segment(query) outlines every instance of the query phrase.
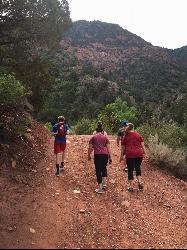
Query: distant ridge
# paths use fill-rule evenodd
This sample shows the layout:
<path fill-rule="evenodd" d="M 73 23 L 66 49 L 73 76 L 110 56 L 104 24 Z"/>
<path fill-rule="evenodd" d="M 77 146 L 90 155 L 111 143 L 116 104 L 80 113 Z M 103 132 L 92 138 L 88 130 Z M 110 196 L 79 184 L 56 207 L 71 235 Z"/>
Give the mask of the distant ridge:
<path fill-rule="evenodd" d="M 80 88 L 86 90 L 88 82 L 96 94 L 99 85 L 104 84 L 108 95 L 105 95 L 104 102 L 99 93 L 95 98 L 94 103 L 98 103 L 97 107 L 101 107 L 105 104 L 115 100 L 116 97 L 123 97 L 128 103 L 136 106 L 146 108 L 144 106 L 159 113 L 164 112 L 166 116 L 168 111 L 173 109 L 173 105 L 180 100 L 184 99 L 183 90 L 187 83 L 187 46 L 174 50 L 154 46 L 140 37 L 122 28 L 116 24 L 112 24 L 99 21 L 89 21 L 81 20 L 73 23 L 72 27 L 65 33 L 60 45 L 60 48 L 57 53 L 52 55 L 56 62 L 60 75 L 76 74 L 75 83 L 78 90 L 76 96 L 81 95 Z M 93 98 L 88 95 L 87 98 L 88 106 L 83 105 L 82 110 L 93 105 Z M 114 89 L 111 92 L 111 83 Z M 86 113 L 92 112 L 87 110 Z"/>

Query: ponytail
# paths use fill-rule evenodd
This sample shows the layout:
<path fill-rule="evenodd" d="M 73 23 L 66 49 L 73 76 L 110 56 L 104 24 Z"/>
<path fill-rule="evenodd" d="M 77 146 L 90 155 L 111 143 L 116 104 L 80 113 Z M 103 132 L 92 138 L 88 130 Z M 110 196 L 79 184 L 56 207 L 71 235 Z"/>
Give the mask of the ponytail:
<path fill-rule="evenodd" d="M 133 130 L 134 126 L 132 123 L 128 123 L 127 127 L 125 129 L 125 133 L 127 134 L 131 131 Z"/>

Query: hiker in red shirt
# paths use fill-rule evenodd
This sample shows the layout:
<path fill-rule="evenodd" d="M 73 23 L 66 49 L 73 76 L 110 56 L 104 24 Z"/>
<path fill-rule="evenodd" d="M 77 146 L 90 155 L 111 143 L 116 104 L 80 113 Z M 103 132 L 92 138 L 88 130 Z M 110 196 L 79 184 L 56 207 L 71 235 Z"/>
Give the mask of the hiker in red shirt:
<path fill-rule="evenodd" d="M 108 161 L 110 164 L 112 163 L 110 149 L 109 144 L 110 144 L 108 139 L 106 135 L 104 135 L 103 127 L 102 126 L 98 126 L 96 130 L 96 134 L 92 136 L 90 140 L 89 139 L 88 158 L 89 162 L 91 159 L 91 154 L 94 149 L 94 161 L 96 173 L 97 181 L 99 187 L 94 191 L 100 194 L 104 193 L 103 192 L 103 189 L 106 188 L 107 167 Z"/>
<path fill-rule="evenodd" d="M 56 176 L 60 176 L 60 172 L 64 169 L 64 165 L 66 145 L 66 135 L 69 134 L 69 126 L 65 123 L 65 119 L 63 116 L 59 116 L 58 119 L 58 123 L 53 126 L 53 128 L 51 132 L 54 137 L 55 135 L 54 148 L 54 153 L 56 156 Z M 62 154 L 61 161 L 61 165 L 60 162 L 60 154 Z"/>
<path fill-rule="evenodd" d="M 129 188 L 128 189 L 129 192 L 133 192 L 133 182 L 134 178 L 133 173 L 135 168 L 137 178 L 138 180 L 138 186 L 139 190 L 143 190 L 143 184 L 141 176 L 141 165 L 145 151 L 144 140 L 142 136 L 137 132 L 133 130 L 134 126 L 132 123 L 128 123 L 128 124 L 125 130 L 125 135 L 122 140 L 121 154 L 120 161 L 124 160 L 123 159 L 123 154 L 124 156 L 125 154 L 128 171 Z"/>

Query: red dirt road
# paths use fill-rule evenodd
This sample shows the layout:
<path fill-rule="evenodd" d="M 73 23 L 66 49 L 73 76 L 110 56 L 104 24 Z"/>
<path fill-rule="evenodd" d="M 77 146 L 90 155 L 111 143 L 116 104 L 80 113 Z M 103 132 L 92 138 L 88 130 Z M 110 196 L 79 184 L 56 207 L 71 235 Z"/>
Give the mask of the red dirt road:
<path fill-rule="evenodd" d="M 14 181 L 8 183 L 4 173 L 0 175 L 0 186 L 1 190 L 0 197 L 0 248 L 28 248 L 32 249 L 37 248 L 61 248 L 92 249 L 90 248 L 103 249 L 111 248 L 118 249 L 149 249 L 153 248 L 160 249 L 178 249 L 187 247 L 186 206 L 186 198 L 187 184 L 183 181 L 178 179 L 150 166 L 147 160 L 143 161 L 142 173 L 145 184 L 145 188 L 143 192 L 128 193 L 126 190 L 127 186 L 127 174 L 122 171 L 122 163 L 119 163 L 119 149 L 116 145 L 115 137 L 110 137 L 112 153 L 113 163 L 108 166 L 108 188 L 103 195 L 95 194 L 96 182 L 93 161 L 87 162 L 87 152 L 89 136 L 74 136 L 68 136 L 68 144 L 67 157 L 64 171 L 59 178 L 54 175 L 55 169 L 53 151 L 53 142 L 52 138 L 46 148 L 46 157 L 42 162 L 36 163 L 35 177 L 32 183 L 15 185 Z M 76 189 L 79 193 L 74 193 Z"/>

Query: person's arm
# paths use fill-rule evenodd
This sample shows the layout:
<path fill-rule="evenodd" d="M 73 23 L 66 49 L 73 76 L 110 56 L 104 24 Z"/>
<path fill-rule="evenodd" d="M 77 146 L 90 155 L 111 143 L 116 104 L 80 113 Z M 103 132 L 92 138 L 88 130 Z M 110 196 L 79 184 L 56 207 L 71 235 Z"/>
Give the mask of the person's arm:
<path fill-rule="evenodd" d="M 58 129 L 56 125 L 54 125 L 51 131 L 51 135 L 54 136 L 56 136 L 58 133 Z"/>
<path fill-rule="evenodd" d="M 123 134 L 122 133 L 121 129 L 119 129 L 117 135 L 117 146 L 119 147 L 120 142 L 122 139 Z"/>
<path fill-rule="evenodd" d="M 70 131 L 70 128 L 68 124 L 66 124 L 65 127 L 66 135 L 69 135 Z"/>
<path fill-rule="evenodd" d="M 119 136 L 117 136 L 117 145 L 119 148 L 119 144 L 121 137 Z"/>
<path fill-rule="evenodd" d="M 144 156 L 146 154 L 146 150 L 144 142 L 141 142 L 141 145 L 143 149 L 144 153 Z"/>
<path fill-rule="evenodd" d="M 107 143 L 106 147 L 107 147 L 108 152 L 109 162 L 111 165 L 112 161 L 111 154 L 110 143 Z"/>
<path fill-rule="evenodd" d="M 93 146 L 91 140 L 89 141 L 88 154 L 88 161 L 92 160 L 91 159 L 91 154 L 93 150 Z"/>
<path fill-rule="evenodd" d="M 121 148 L 121 153 L 120 158 L 120 162 L 123 161 L 124 153 L 125 147 L 122 143 Z"/>

